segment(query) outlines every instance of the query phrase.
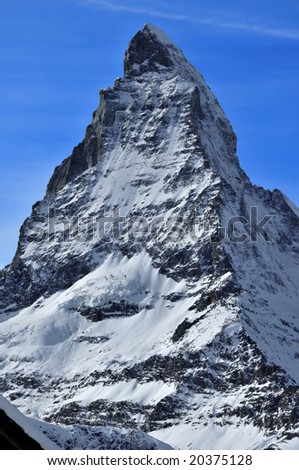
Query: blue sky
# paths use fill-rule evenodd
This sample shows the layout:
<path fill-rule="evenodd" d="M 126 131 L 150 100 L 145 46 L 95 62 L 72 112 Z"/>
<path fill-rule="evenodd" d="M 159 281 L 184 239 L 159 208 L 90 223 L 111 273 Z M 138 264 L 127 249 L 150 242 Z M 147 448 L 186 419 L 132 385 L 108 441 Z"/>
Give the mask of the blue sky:
<path fill-rule="evenodd" d="M 205 77 L 229 118 L 238 136 L 238 153 L 242 166 L 253 182 L 270 189 L 279 187 L 298 205 L 299 135 L 299 1 L 282 0 L 184 0 L 159 1 L 107 0 L 0 0 L 0 169 L 1 173 L 0 200 L 0 266 L 10 261 L 16 248 L 19 228 L 23 220 L 30 214 L 31 206 L 44 195 L 47 182 L 55 166 L 71 153 L 73 147 L 82 140 L 93 111 L 98 106 L 98 92 L 100 88 L 113 85 L 114 79 L 123 74 L 123 56 L 129 40 L 148 21 L 163 29 Z"/>

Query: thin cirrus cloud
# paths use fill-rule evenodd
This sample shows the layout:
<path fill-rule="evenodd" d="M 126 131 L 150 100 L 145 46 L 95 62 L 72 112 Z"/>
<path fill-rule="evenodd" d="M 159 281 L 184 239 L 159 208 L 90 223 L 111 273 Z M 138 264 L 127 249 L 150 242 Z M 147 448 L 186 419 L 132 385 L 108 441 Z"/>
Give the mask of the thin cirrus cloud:
<path fill-rule="evenodd" d="M 160 11 L 144 8 L 134 7 L 127 5 L 120 5 L 105 1 L 106 0 L 84 0 L 85 3 L 92 5 L 101 7 L 111 11 L 120 12 L 125 12 L 135 14 L 145 14 L 150 16 L 168 19 L 172 19 L 182 21 L 188 21 L 188 17 L 184 15 L 165 13 Z"/>
<path fill-rule="evenodd" d="M 84 3 L 112 11 L 117 12 L 125 12 L 135 14 L 145 14 L 149 16 L 180 21 L 185 22 L 204 25 L 220 29 L 245 31 L 244 32 L 295 40 L 299 40 L 299 29 L 273 27 L 260 24 L 224 21 L 213 18 L 205 18 L 207 19 L 193 17 L 172 13 L 166 13 L 161 11 L 148 8 L 133 7 L 133 6 L 122 4 L 123 5 L 104 0 L 84 0 Z"/>

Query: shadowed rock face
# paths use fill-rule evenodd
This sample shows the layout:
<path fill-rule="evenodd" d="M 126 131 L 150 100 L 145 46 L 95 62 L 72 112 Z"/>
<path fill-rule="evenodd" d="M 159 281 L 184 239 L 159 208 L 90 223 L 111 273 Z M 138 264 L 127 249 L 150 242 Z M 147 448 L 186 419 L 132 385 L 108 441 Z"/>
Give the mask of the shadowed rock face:
<path fill-rule="evenodd" d="M 161 42 L 153 32 L 151 26 L 147 25 L 136 34 L 130 43 L 125 55 L 124 70 L 126 79 L 127 78 L 133 77 L 149 71 L 159 71 L 160 66 L 161 67 L 168 69 L 175 67 L 175 63 L 172 58 L 169 47 Z"/>
<path fill-rule="evenodd" d="M 98 149 L 98 138 L 92 125 L 88 125 L 84 140 L 77 146 L 74 149 L 71 156 L 64 160 L 54 171 L 53 175 L 50 180 L 47 187 L 47 195 L 50 195 L 59 191 L 68 183 L 89 168 L 95 165 L 98 161 L 99 156 Z"/>
<path fill-rule="evenodd" d="M 23 429 L 10 418 L 6 414 L 3 410 L 0 410 L 0 450 L 42 450 L 40 444 L 26 434 Z"/>

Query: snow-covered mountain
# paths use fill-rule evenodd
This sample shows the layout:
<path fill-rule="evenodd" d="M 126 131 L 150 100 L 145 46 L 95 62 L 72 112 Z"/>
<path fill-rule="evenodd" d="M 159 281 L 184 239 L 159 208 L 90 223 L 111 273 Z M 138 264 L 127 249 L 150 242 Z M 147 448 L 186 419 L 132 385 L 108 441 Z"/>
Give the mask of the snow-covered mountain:
<path fill-rule="evenodd" d="M 100 91 L 100 103 L 82 141 L 54 172 L 44 199 L 33 206 L 32 213 L 21 228 L 18 250 L 12 263 L 2 271 L 0 280 L 1 322 L 0 356 L 2 393 L 32 416 L 61 425 L 105 426 L 142 430 L 177 448 L 291 448 L 298 445 L 299 421 L 299 210 L 279 190 L 269 191 L 253 185 L 240 167 L 236 153 L 237 141 L 228 119 L 201 75 L 188 63 L 183 54 L 161 31 L 147 24 L 131 41 L 125 55 L 124 77 L 116 80 L 113 87 Z"/>
<path fill-rule="evenodd" d="M 33 423 L 31 419 L 25 416 L 2 396 L 0 396 L 0 450 L 58 450 L 59 448 L 56 444 L 48 439 L 38 426 Z"/>
<path fill-rule="evenodd" d="M 0 450 L 37 450 L 86 449 L 91 450 L 104 449 L 115 450 L 119 449 L 152 450 L 171 450 L 170 446 L 146 434 L 139 430 L 129 429 L 122 429 L 99 426 L 89 426 L 77 424 L 70 426 L 60 426 L 45 422 L 40 420 L 27 417 L 1 395 L 0 398 Z"/>

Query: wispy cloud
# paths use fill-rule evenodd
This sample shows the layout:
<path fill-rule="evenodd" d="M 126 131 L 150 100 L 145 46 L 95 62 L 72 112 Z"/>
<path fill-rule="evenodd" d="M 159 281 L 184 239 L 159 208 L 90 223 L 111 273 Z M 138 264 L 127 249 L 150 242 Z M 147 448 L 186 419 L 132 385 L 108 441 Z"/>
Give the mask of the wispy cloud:
<path fill-rule="evenodd" d="M 293 39 L 298 40 L 299 38 L 299 30 L 295 29 L 290 29 L 270 27 L 263 25 L 248 23 L 228 22 L 216 20 L 209 20 L 209 24 L 212 26 L 228 29 L 235 30 L 241 30 L 253 33 L 289 39 Z M 197 23 L 197 19 L 191 20 L 192 22 Z M 208 22 L 205 23 L 208 24 Z"/>
<path fill-rule="evenodd" d="M 149 16 L 182 21 L 188 21 L 188 17 L 181 15 L 177 14 L 165 13 L 160 11 L 144 8 L 134 7 L 127 5 L 121 5 L 110 2 L 103 0 L 83 0 L 88 4 L 98 6 L 112 11 L 119 12 L 125 12 L 135 14 L 145 14 Z"/>
<path fill-rule="evenodd" d="M 273 27 L 261 24 L 224 21 L 214 18 L 203 18 L 189 17 L 189 16 L 165 12 L 149 8 L 137 7 L 124 4 L 118 4 L 105 0 L 84 0 L 84 3 L 102 8 L 108 10 L 116 12 L 125 12 L 135 14 L 174 20 L 195 24 L 204 25 L 220 29 L 222 29 L 248 32 L 248 33 L 264 35 L 288 39 L 299 40 L 299 29 Z"/>

